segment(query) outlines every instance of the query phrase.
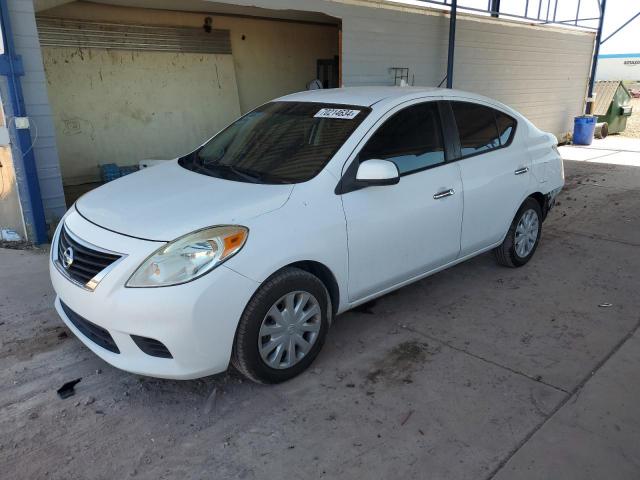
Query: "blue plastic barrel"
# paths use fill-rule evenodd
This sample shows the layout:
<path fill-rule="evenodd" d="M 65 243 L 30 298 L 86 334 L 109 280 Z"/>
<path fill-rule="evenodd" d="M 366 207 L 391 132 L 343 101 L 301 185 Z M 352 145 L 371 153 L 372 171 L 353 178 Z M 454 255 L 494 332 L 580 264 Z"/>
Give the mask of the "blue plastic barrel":
<path fill-rule="evenodd" d="M 574 122 L 573 143 L 577 145 L 590 145 L 594 137 L 594 134 L 596 122 L 596 116 L 584 115 L 582 116 L 578 116 L 574 118 Z"/>

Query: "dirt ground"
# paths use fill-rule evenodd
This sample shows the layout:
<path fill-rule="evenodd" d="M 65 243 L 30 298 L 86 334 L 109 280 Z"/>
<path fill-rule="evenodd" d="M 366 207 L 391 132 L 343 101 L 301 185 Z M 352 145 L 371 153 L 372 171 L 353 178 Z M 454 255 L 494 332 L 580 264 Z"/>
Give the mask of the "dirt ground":
<path fill-rule="evenodd" d="M 640 339 L 638 335 L 640 304 L 640 167 L 566 161 L 567 185 L 544 227 L 543 239 L 533 260 L 521 270 L 500 268 L 488 253 L 384 297 L 371 306 L 338 316 L 324 349 L 310 371 L 285 384 L 265 387 L 246 382 L 233 373 L 192 381 L 168 381 L 142 377 L 116 370 L 98 359 L 69 332 L 55 315 L 44 252 L 0 250 L 0 477 L 4 479 L 210 479 L 245 478 L 490 479 L 637 480 L 640 476 Z M 81 378 L 71 398 L 61 399 L 55 392 L 64 382 Z"/>
<path fill-rule="evenodd" d="M 634 98 L 630 101 L 633 108 L 631 117 L 629 117 L 627 121 L 627 125 L 625 131 L 620 134 L 623 136 L 634 138 L 640 138 L 640 98 Z"/>

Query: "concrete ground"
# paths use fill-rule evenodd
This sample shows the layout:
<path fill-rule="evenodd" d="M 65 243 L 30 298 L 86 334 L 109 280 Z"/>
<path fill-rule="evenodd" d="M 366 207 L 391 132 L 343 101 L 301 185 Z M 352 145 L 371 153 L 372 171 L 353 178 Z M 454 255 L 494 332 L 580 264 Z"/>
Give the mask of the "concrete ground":
<path fill-rule="evenodd" d="M 580 146 L 576 145 L 568 146 L 560 146 L 560 152 L 565 160 L 584 161 L 591 163 L 597 163 L 640 167 L 640 139 L 621 136 L 619 135 L 613 135 L 603 139 L 594 139 L 590 146 Z"/>
<path fill-rule="evenodd" d="M 488 479 L 637 480 L 640 476 L 640 280 L 640 153 L 611 153 L 606 164 L 597 143 L 591 149 L 563 148 L 565 158 L 590 157 L 566 163 L 567 187 L 545 225 L 542 242 L 533 260 L 521 270 L 500 268 L 488 253 L 384 297 L 373 305 L 338 317 L 322 353 L 309 372 L 281 386 L 260 386 L 245 382 L 233 373 L 196 381 L 179 382 L 145 378 L 119 371 L 99 360 L 65 329 L 52 308 L 53 294 L 48 280 L 46 255 L 40 252 L 0 250 L 0 433 L 1 478 L 108 479 L 133 477 L 155 479 L 249 478 Z M 62 401 L 55 392 L 64 382 L 82 377 L 74 396 Z"/>

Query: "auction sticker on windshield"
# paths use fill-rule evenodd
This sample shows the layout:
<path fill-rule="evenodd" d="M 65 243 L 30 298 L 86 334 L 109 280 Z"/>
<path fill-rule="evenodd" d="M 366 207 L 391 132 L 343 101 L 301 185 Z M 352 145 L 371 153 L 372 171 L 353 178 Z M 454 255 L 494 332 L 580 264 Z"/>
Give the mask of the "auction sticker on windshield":
<path fill-rule="evenodd" d="M 324 108 L 314 115 L 315 118 L 347 119 L 351 120 L 355 118 L 360 112 L 360 110 L 342 109 L 328 108 Z"/>

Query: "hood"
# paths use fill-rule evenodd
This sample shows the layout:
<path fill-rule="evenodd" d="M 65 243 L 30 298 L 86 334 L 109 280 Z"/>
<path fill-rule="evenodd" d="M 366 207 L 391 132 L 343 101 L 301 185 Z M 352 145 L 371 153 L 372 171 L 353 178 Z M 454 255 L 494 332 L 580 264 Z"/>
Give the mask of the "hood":
<path fill-rule="evenodd" d="M 208 176 L 190 171 L 182 167 L 174 160 L 126 176 L 106 184 L 82 196 L 76 203 L 76 208 L 83 217 L 104 228 L 123 234 L 148 240 L 169 241 L 195 230 L 215 225 L 228 224 L 243 224 L 246 220 L 277 209 L 285 204 L 294 185 L 265 185 L 232 181 Z"/>

